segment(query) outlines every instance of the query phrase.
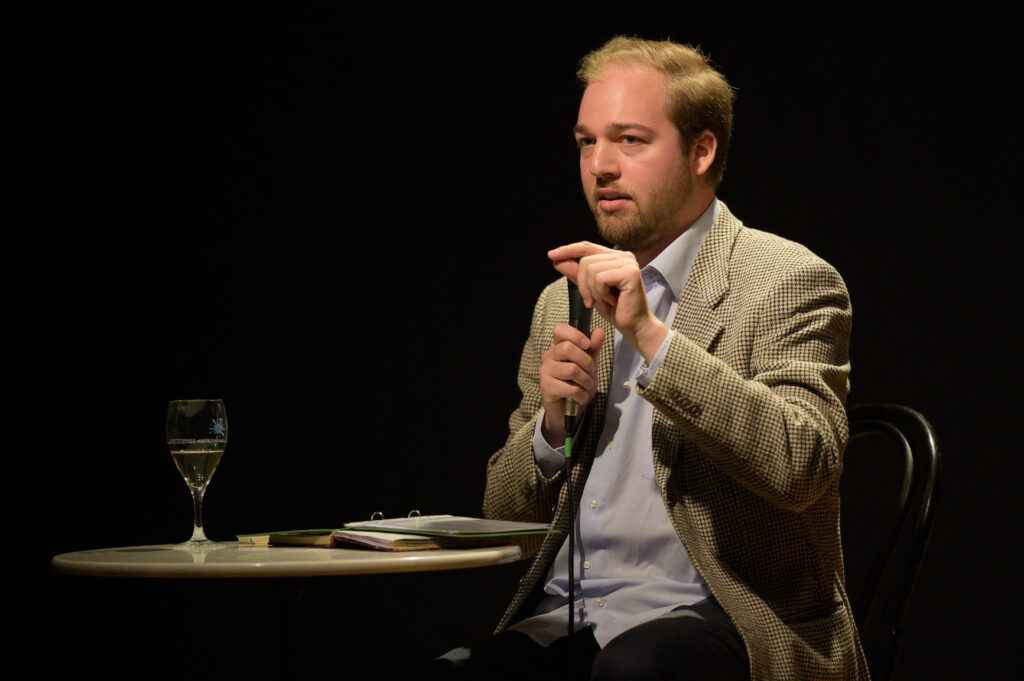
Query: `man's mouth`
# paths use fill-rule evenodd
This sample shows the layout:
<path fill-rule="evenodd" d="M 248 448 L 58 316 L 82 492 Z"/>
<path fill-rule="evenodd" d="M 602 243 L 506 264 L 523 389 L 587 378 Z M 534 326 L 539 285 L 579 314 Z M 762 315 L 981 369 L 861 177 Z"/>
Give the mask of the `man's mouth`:
<path fill-rule="evenodd" d="M 633 200 L 630 194 L 618 190 L 603 188 L 605 189 L 598 189 L 595 193 L 598 207 L 604 211 L 610 212 L 618 210 L 624 207 Z"/>

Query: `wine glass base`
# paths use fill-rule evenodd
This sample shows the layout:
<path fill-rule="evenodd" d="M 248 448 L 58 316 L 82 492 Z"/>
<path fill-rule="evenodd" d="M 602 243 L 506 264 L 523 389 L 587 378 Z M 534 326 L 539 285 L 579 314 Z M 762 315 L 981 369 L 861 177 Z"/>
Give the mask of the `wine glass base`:
<path fill-rule="evenodd" d="M 197 547 L 208 546 L 217 544 L 215 540 L 205 539 L 199 540 L 191 539 L 175 545 L 177 546 L 188 547 Z"/>
<path fill-rule="evenodd" d="M 190 556 L 194 563 L 204 563 L 207 555 L 220 550 L 228 548 L 228 543 L 207 540 L 202 542 L 197 542 L 189 541 L 171 546 L 172 550 L 182 552 Z"/>

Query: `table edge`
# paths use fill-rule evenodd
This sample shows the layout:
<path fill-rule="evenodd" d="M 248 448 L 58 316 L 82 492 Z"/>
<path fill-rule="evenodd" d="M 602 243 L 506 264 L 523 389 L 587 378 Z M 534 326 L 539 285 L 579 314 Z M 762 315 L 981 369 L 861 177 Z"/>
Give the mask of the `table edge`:
<path fill-rule="evenodd" d="M 520 546 L 508 546 L 399 552 L 373 552 L 390 556 L 384 563 L 374 563 L 371 569 L 365 561 L 351 562 L 333 561 L 304 563 L 298 568 L 294 564 L 238 563 L 183 564 L 165 565 L 116 565 L 108 562 L 76 563 L 71 559 L 78 551 L 59 554 L 51 558 L 51 570 L 60 574 L 77 576 L 143 579 L 247 579 L 324 577 L 369 574 L 386 574 L 466 569 L 513 563 L 523 558 Z M 451 557 L 456 551 L 464 560 L 452 565 Z M 309 547 L 299 550 L 320 551 L 332 551 L 337 549 Z M 144 547 L 113 547 L 97 551 Z M 151 545 L 155 549 L 174 545 Z"/>

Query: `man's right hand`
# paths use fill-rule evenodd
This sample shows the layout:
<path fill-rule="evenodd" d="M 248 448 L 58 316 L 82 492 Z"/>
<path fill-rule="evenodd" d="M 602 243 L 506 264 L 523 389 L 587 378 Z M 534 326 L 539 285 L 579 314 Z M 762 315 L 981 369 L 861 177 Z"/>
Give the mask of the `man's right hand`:
<path fill-rule="evenodd" d="M 572 398 L 583 410 L 597 391 L 597 357 L 605 338 L 605 331 L 600 328 L 593 329 L 589 338 L 583 333 L 568 324 L 562 323 L 554 326 L 552 346 L 542 355 L 542 363 L 539 370 L 541 395 L 545 413 L 541 431 L 546 441 L 553 447 L 561 446 L 566 436 L 564 424 L 564 403 L 566 398 Z"/>

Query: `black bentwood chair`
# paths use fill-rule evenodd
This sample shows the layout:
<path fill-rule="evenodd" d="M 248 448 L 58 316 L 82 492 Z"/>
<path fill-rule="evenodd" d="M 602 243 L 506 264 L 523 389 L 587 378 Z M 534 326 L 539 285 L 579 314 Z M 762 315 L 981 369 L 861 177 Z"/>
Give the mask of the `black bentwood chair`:
<path fill-rule="evenodd" d="M 847 583 L 857 624 L 873 681 L 888 681 L 892 679 L 901 645 L 904 616 L 915 585 L 931 530 L 940 468 L 940 455 L 933 427 L 921 414 L 904 406 L 885 404 L 859 404 L 849 407 L 850 435 L 841 481 L 841 516 Z"/>

